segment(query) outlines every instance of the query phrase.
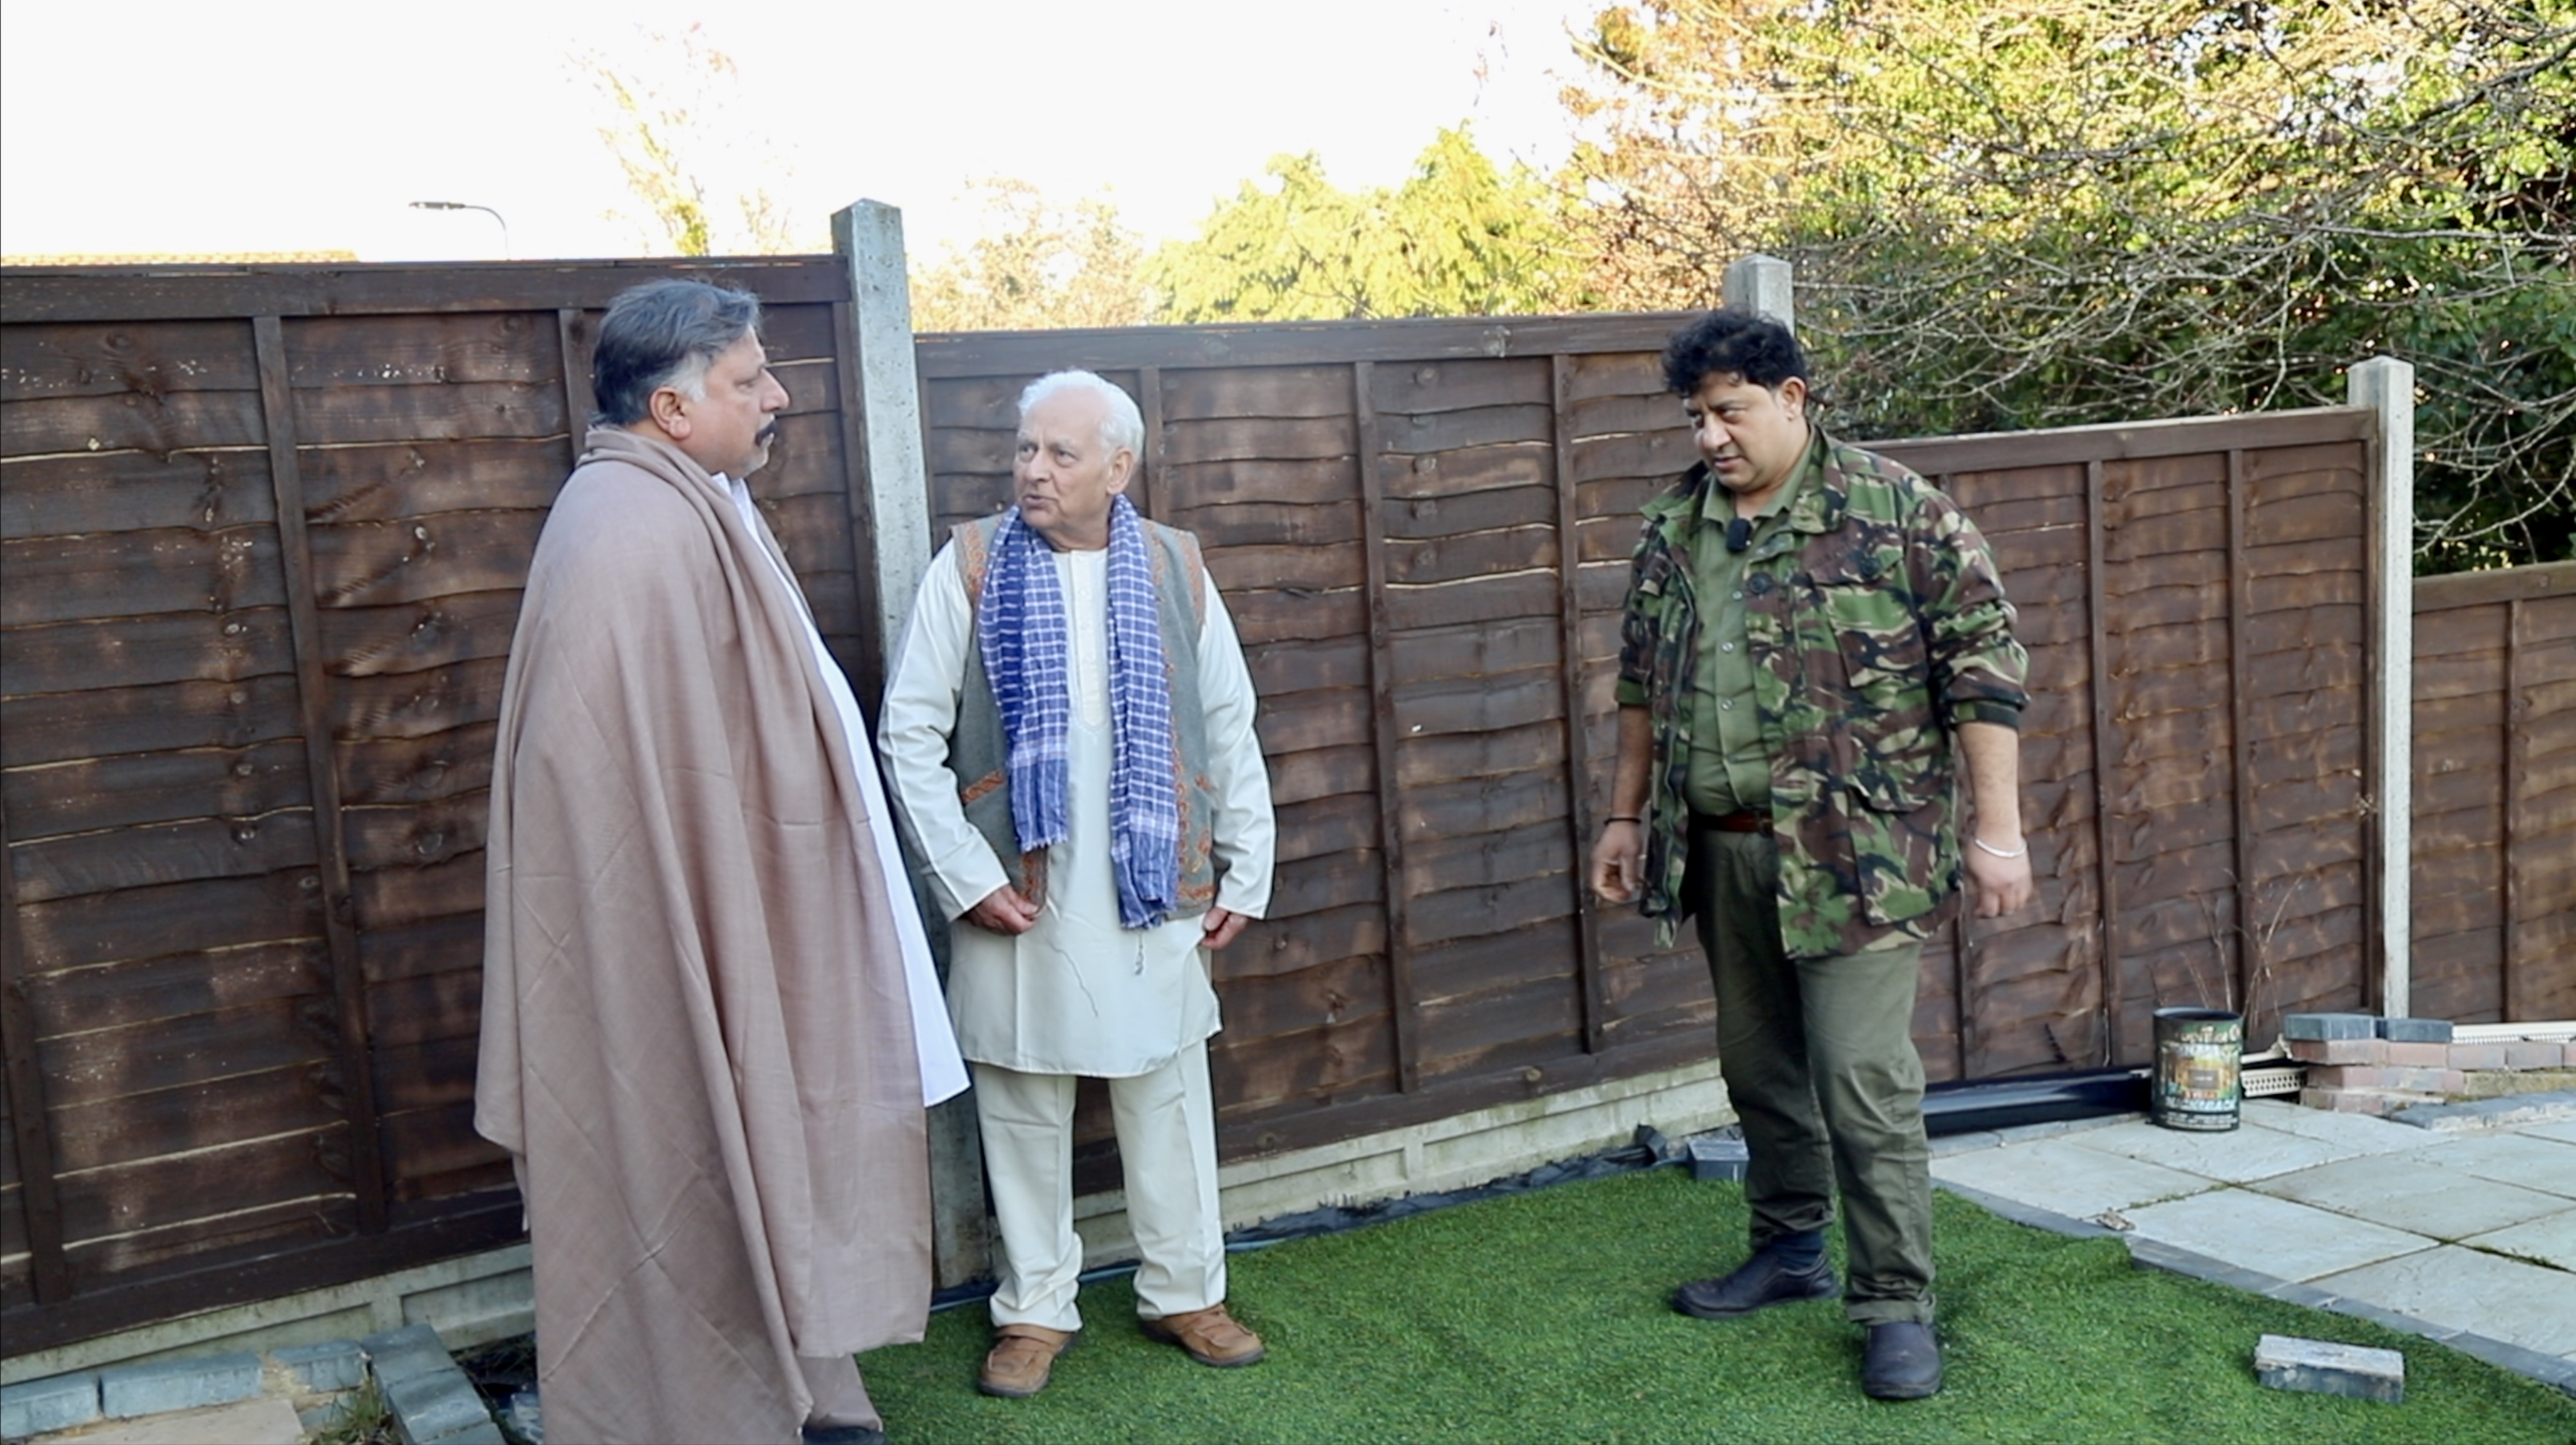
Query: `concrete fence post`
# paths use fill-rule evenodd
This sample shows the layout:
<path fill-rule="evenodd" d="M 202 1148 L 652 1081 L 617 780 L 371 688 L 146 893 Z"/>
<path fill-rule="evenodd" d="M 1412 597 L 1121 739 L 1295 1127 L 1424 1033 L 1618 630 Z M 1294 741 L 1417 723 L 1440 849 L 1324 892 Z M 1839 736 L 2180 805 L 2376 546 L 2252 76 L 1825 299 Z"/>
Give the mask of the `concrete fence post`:
<path fill-rule="evenodd" d="M 872 619 L 888 665 L 933 552 L 929 496 L 901 214 L 894 206 L 864 199 L 832 215 L 833 246 L 848 268 L 852 303 L 848 353 L 857 359 L 862 451 L 853 485 L 864 485 L 877 617 Z M 929 1113 L 929 1147 L 934 1229 L 934 1281 L 943 1288 L 990 1274 L 992 1238 L 972 1093 L 949 1100 Z M 924 901 L 924 915 L 943 979 L 947 969 L 948 938 L 937 909 Z"/>
<path fill-rule="evenodd" d="M 2371 565 L 2380 585 L 2373 647 L 2377 696 L 2372 700 L 2380 738 L 2375 777 L 2370 781 L 2381 861 L 2379 891 L 2382 956 L 2380 991 L 2383 1014 L 2398 1018 L 2411 1013 L 2411 841 L 2414 471 L 2414 367 L 2393 357 L 2375 357 L 2353 365 L 2348 372 L 2348 404 L 2377 411 L 2380 429 L 2370 493 L 2376 535 L 2371 542 Z"/>
<path fill-rule="evenodd" d="M 1793 268 L 1788 261 L 1756 253 L 1730 263 L 1723 274 L 1722 297 L 1725 307 L 1771 317 L 1795 332 Z"/>

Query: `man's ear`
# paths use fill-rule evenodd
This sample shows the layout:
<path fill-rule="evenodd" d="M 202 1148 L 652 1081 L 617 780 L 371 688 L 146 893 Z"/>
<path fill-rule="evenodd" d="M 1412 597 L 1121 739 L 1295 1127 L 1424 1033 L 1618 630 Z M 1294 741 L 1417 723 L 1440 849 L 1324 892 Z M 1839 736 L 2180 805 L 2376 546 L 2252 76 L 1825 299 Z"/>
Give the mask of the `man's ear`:
<path fill-rule="evenodd" d="M 1775 391 L 1790 419 L 1802 419 L 1808 392 L 1805 379 L 1796 377 L 1791 377 L 1784 380 Z"/>
<path fill-rule="evenodd" d="M 685 440 L 690 434 L 692 424 L 685 411 L 685 400 L 675 387 L 663 387 L 655 391 L 648 400 L 648 413 L 658 428 L 675 441 Z"/>
<path fill-rule="evenodd" d="M 1107 488 L 1113 495 L 1121 493 L 1132 479 L 1136 469 L 1137 457 L 1135 452 L 1126 448 L 1119 448 L 1110 459 L 1111 475 Z"/>

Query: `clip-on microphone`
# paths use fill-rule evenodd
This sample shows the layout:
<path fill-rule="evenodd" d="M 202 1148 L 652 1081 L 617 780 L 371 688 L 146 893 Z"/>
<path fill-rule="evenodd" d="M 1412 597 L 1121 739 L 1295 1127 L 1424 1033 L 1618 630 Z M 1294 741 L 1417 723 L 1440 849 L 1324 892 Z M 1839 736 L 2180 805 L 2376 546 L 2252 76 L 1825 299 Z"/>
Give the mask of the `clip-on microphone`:
<path fill-rule="evenodd" d="M 1749 547 L 1751 528 L 1750 520 L 1739 516 L 1730 520 L 1727 525 L 1725 542 L 1729 553 L 1742 553 Z"/>

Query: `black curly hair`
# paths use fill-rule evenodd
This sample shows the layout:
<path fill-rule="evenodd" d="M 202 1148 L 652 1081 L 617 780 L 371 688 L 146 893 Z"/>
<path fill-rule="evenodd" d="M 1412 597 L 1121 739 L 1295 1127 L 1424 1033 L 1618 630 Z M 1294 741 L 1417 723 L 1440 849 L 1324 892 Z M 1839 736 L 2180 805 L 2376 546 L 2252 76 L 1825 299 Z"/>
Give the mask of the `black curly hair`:
<path fill-rule="evenodd" d="M 1688 398 L 1713 374 L 1728 374 L 1765 389 L 1776 388 L 1792 378 L 1808 380 L 1807 358 L 1789 328 L 1768 317 L 1730 309 L 1713 310 L 1672 335 L 1662 356 L 1666 383 L 1675 394 Z"/>

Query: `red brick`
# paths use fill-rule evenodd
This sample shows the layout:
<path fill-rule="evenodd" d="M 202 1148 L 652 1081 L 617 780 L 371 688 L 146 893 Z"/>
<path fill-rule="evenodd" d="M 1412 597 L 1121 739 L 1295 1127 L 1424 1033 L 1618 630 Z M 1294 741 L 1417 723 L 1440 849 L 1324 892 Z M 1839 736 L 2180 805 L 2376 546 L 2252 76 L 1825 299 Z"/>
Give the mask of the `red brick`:
<path fill-rule="evenodd" d="M 2448 1067 L 2463 1070 L 2499 1070 L 2507 1067 L 2506 1050 L 2501 1043 L 2455 1043 L 2449 1046 Z"/>
<path fill-rule="evenodd" d="M 2545 1069 L 2559 1067 L 2565 1056 L 2563 1045 L 2526 1041 L 2514 1041 L 2506 1044 L 2507 1068 L 2518 1070 Z"/>
<path fill-rule="evenodd" d="M 2383 1041 L 2375 1039 L 2347 1039 L 2343 1040 L 2290 1040 L 2287 1045 L 2291 1058 L 2314 1064 L 2338 1065 L 2371 1064 L 2379 1061 Z"/>
<path fill-rule="evenodd" d="M 2561 1067 L 2568 1068 L 2576 1068 L 2576 1038 L 2567 1041 L 2563 1041 L 2560 1046 L 2562 1055 Z"/>
<path fill-rule="evenodd" d="M 2439 1043 L 2407 1042 L 2384 1042 L 2381 1062 L 2397 1066 L 2440 1069 L 2446 1067 L 2458 1067 L 2450 1061 L 2450 1045 Z"/>

